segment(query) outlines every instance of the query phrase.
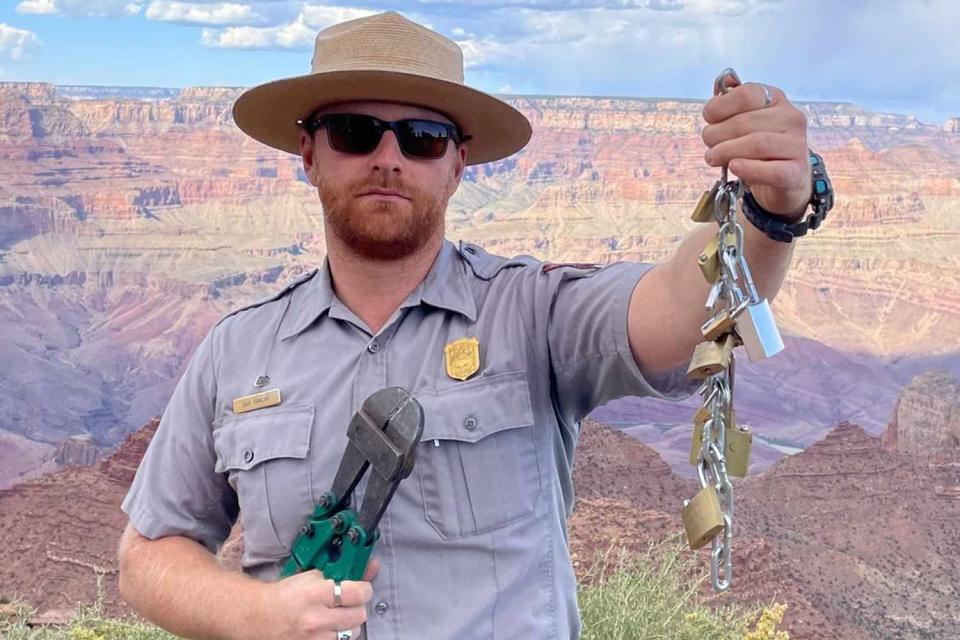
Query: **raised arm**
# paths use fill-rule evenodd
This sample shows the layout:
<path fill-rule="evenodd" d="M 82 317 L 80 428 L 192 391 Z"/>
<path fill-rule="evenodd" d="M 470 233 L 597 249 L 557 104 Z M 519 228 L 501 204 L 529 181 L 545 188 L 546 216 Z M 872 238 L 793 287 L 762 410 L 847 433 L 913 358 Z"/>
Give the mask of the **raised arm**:
<path fill-rule="evenodd" d="M 790 222 L 801 219 L 811 195 L 811 174 L 808 156 L 806 116 L 778 88 L 748 83 L 716 96 L 706 104 L 702 114 L 709 124 L 702 131 L 702 137 L 708 148 L 704 158 L 711 167 L 729 166 L 729 170 L 748 183 L 756 200 L 764 209 Z M 628 328 L 631 348 L 639 366 L 646 375 L 654 375 L 688 362 L 697 344 L 703 340 L 699 327 L 710 317 L 704 306 L 710 288 L 697 265 L 697 258 L 717 231 L 716 224 L 703 224 L 689 233 L 669 260 L 654 267 L 636 284 L 628 314 Z M 794 244 L 770 239 L 738 212 L 738 219 L 744 231 L 744 253 L 760 296 L 773 301 L 784 279 L 792 257 Z M 764 96 L 768 91 L 773 101 L 766 106 Z"/>

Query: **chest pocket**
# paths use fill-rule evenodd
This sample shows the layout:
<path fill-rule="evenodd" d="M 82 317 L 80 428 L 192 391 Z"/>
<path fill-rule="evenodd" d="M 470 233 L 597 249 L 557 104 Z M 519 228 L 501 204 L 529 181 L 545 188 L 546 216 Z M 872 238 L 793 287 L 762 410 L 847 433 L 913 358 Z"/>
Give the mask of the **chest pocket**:
<path fill-rule="evenodd" d="M 415 468 L 420 484 L 426 519 L 443 538 L 457 538 L 487 532 L 532 516 L 542 489 L 541 463 L 535 437 L 536 432 L 528 387 L 524 372 L 511 372 L 465 382 L 435 393 L 418 393 L 417 397 L 424 409 L 425 423 Z"/>
<path fill-rule="evenodd" d="M 314 419 L 314 407 L 310 405 L 289 405 L 257 410 L 243 414 L 226 416 L 214 423 L 212 432 L 217 459 L 215 471 L 228 473 L 228 481 L 238 495 L 240 518 L 244 531 L 245 554 L 252 562 L 275 559 L 289 552 L 295 534 L 312 510 L 313 500 L 308 454 Z"/>

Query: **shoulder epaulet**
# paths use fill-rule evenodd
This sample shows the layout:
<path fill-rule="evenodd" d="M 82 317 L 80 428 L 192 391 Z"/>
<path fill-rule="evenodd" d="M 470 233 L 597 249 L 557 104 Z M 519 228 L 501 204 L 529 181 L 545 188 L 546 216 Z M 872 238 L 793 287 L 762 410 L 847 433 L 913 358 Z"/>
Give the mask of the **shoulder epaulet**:
<path fill-rule="evenodd" d="M 461 240 L 457 248 L 460 254 L 469 265 L 476 276 L 485 280 L 489 280 L 493 278 L 502 270 L 509 267 L 538 265 L 541 261 L 529 255 L 520 255 L 512 258 L 491 254 L 478 245 Z"/>
<path fill-rule="evenodd" d="M 545 262 L 542 266 L 542 272 L 547 273 L 558 268 L 571 268 L 579 270 L 593 271 L 601 269 L 606 265 L 595 263 L 555 263 Z"/>
<path fill-rule="evenodd" d="M 258 307 L 281 298 L 301 284 L 308 281 L 318 273 L 319 269 L 316 268 L 311 271 L 303 275 L 289 283 L 280 290 L 266 297 L 244 306 L 232 310 L 218 320 L 214 326 L 218 325 L 228 318 L 243 311 Z"/>

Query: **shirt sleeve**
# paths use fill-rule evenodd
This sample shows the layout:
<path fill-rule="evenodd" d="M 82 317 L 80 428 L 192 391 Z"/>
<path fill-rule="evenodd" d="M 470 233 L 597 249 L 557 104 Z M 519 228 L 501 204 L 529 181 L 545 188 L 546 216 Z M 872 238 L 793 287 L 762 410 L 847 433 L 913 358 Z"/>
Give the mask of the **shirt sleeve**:
<path fill-rule="evenodd" d="M 683 365 L 649 378 L 643 375 L 632 354 L 627 333 L 628 308 L 633 291 L 642 276 L 653 267 L 652 263 L 619 262 L 600 268 L 585 269 L 572 267 L 560 267 L 540 276 L 551 281 L 552 297 L 547 324 L 548 349 L 558 408 L 565 418 L 577 422 L 595 408 L 622 396 L 646 396 L 673 401 L 685 399 L 698 389 L 701 381 L 688 379 Z"/>
<path fill-rule="evenodd" d="M 166 536 L 184 536 L 196 540 L 214 554 L 227 537 L 239 511 L 236 494 L 226 481 L 225 474 L 214 472 L 215 458 L 212 436 L 212 424 L 215 412 L 217 388 L 213 352 L 213 328 L 194 352 L 166 407 L 157 430 L 145 453 L 121 508 L 129 516 L 131 524 L 145 537 L 155 539 Z"/>

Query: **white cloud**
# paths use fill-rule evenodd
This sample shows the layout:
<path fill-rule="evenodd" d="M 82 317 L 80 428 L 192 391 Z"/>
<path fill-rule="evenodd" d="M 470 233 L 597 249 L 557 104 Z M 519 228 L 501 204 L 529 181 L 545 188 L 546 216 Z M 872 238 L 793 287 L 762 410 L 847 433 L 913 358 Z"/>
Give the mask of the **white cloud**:
<path fill-rule="evenodd" d="M 54 0 L 24 0 L 16 6 L 16 12 L 24 14 L 53 14 L 57 13 L 57 8 Z"/>
<path fill-rule="evenodd" d="M 201 36 L 201 43 L 205 46 L 213 48 L 252 49 L 282 49 L 311 48 L 318 31 L 337 23 L 374 14 L 377 12 L 361 9 L 313 5 L 306 5 L 301 8 L 299 15 L 292 22 L 272 27 L 259 27 L 235 26 L 222 29 L 204 29 Z"/>
<path fill-rule="evenodd" d="M 505 60 L 511 57 L 511 50 L 509 46 L 492 38 L 470 38 L 463 40 L 458 40 L 457 43 L 463 51 L 465 68 L 472 68 Z"/>
<path fill-rule="evenodd" d="M 319 31 L 337 23 L 367 16 L 377 13 L 376 11 L 345 7 L 337 7 L 322 5 L 306 5 L 302 7 L 301 13 L 298 19 L 308 26 Z"/>
<path fill-rule="evenodd" d="M 144 4 L 139 0 L 22 0 L 15 9 L 20 13 L 45 14 L 59 14 L 71 16 L 96 17 L 132 15 L 138 15 Z"/>
<path fill-rule="evenodd" d="M 248 23 L 257 21 L 260 16 L 248 5 L 232 3 L 199 4 L 160 0 L 154 0 L 147 8 L 145 16 L 151 20 L 169 22 L 180 22 L 213 25 L 224 25 Z"/>
<path fill-rule="evenodd" d="M 15 28 L 0 22 L 0 59 L 6 59 L 15 61 L 20 59 L 28 48 L 39 44 L 39 40 L 33 32 L 26 30 Z"/>

